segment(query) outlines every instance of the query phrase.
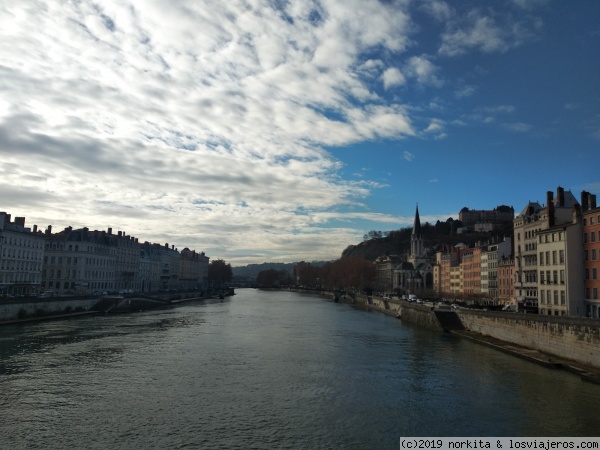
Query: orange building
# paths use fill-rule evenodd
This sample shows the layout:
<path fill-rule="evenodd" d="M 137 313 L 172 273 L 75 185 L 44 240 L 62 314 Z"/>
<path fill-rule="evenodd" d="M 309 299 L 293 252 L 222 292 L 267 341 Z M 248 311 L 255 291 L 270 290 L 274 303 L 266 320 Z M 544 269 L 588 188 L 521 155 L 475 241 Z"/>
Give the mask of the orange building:
<path fill-rule="evenodd" d="M 586 314 L 589 317 L 600 318 L 600 210 L 596 204 L 596 196 L 584 191 L 581 194 L 582 220 L 583 246 L 584 254 L 584 290 Z"/>

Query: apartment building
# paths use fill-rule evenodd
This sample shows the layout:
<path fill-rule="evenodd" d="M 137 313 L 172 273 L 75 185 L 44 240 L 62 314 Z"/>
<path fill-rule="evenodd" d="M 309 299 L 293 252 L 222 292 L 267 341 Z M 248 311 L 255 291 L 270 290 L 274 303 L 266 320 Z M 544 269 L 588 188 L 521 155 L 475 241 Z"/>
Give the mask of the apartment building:
<path fill-rule="evenodd" d="M 195 290 L 204 289 L 207 287 L 209 258 L 203 253 L 198 253 L 187 248 L 184 248 L 181 252 L 181 258 L 179 270 L 179 275 L 180 289 L 187 290 Z"/>
<path fill-rule="evenodd" d="M 463 293 L 469 295 L 474 295 L 481 294 L 481 266 L 482 254 L 487 249 L 484 247 L 475 247 L 467 250 L 463 253 L 461 262 L 460 264 L 462 269 Z"/>
<path fill-rule="evenodd" d="M 42 275 L 42 290 L 52 295 L 70 295 L 79 294 L 83 295 L 115 290 L 116 249 L 111 245 L 109 237 L 105 231 L 91 231 L 86 227 L 79 229 L 68 227 L 57 233 L 53 233 L 50 225 L 45 232 L 45 251 Z"/>
<path fill-rule="evenodd" d="M 515 304 L 515 297 L 514 293 L 515 281 L 515 264 L 514 257 L 511 255 L 500 258 L 498 261 L 498 304 L 502 305 Z"/>
<path fill-rule="evenodd" d="M 115 283 L 114 287 L 116 291 L 134 291 L 138 286 L 138 282 L 140 266 L 140 246 L 137 239 L 132 236 L 128 236 L 124 231 L 118 231 L 115 236 L 112 232 L 112 228 L 109 227 L 106 234 L 110 245 L 114 248 L 115 260 Z"/>
<path fill-rule="evenodd" d="M 481 291 L 482 295 L 490 299 L 493 304 L 497 304 L 499 296 L 498 271 L 498 263 L 499 259 L 505 258 L 511 255 L 512 251 L 512 242 L 511 238 L 506 238 L 501 242 L 497 243 L 495 242 L 488 245 L 487 250 L 482 252 L 481 257 Z"/>
<path fill-rule="evenodd" d="M 538 202 L 529 202 L 521 212 L 514 220 L 515 258 L 515 269 L 516 273 L 515 288 L 516 299 L 522 308 L 528 308 L 534 312 L 538 307 L 538 252 L 537 248 L 538 242 L 537 237 L 539 233 L 551 227 L 572 221 L 572 207 L 579 204 L 570 191 L 565 191 L 562 187 L 558 187 L 555 199 L 552 191 L 548 191 L 546 197 L 546 206 L 542 207 Z"/>
<path fill-rule="evenodd" d="M 539 232 L 537 238 L 539 281 L 539 297 L 538 301 L 540 314 L 555 315 L 584 316 L 586 312 L 585 310 L 583 278 L 584 272 L 584 255 L 582 243 L 582 224 L 579 215 L 579 208 L 577 204 L 573 211 L 573 222 L 555 226 Z"/>
<path fill-rule="evenodd" d="M 140 245 L 139 268 L 135 285 L 135 291 L 140 292 L 157 292 L 161 287 L 160 279 L 161 267 L 160 246 L 157 244 L 152 244 L 147 241 Z"/>
<path fill-rule="evenodd" d="M 594 318 L 600 318 L 600 300 L 599 296 L 600 288 L 600 208 L 597 207 L 596 200 L 596 196 L 584 191 L 581 195 L 582 215 L 581 221 L 582 225 L 582 241 L 584 256 L 584 287 L 585 315 Z"/>
<path fill-rule="evenodd" d="M 11 215 L 5 212 L 0 212 L 0 296 L 4 297 L 38 295 L 41 284 L 42 267 L 44 252 L 44 237 L 37 229 L 37 224 L 32 229 L 25 227 L 25 217 L 15 217 L 14 221 L 11 221 Z"/>

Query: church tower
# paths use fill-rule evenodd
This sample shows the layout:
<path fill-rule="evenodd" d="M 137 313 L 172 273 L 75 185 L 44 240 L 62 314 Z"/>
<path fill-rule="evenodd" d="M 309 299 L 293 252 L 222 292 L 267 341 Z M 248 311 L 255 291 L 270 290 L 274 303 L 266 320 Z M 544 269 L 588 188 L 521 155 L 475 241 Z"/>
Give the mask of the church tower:
<path fill-rule="evenodd" d="M 418 204 L 417 203 L 413 228 L 411 236 L 411 247 L 409 256 L 408 260 L 414 264 L 417 260 L 423 257 L 423 246 L 422 233 L 420 219 L 419 215 Z"/>

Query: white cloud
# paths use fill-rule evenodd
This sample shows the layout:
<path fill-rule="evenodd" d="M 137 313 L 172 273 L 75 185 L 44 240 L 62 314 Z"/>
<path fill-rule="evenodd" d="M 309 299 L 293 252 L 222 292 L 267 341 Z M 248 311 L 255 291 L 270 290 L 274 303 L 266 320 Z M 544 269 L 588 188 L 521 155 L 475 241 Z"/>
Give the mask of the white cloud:
<path fill-rule="evenodd" d="M 404 151 L 403 154 L 403 158 L 407 161 L 411 162 L 414 160 L 415 156 L 414 154 L 408 151 Z"/>
<path fill-rule="evenodd" d="M 421 8 L 430 15 L 436 20 L 440 22 L 447 21 L 452 18 L 455 14 L 453 10 L 446 2 L 442 1 L 435 0 L 432 0 L 421 3 Z"/>
<path fill-rule="evenodd" d="M 0 190 L 4 208 L 43 225 L 123 228 L 141 239 L 186 246 L 234 261 L 237 254 L 256 255 L 266 251 L 272 260 L 337 257 L 345 246 L 362 235 L 362 230 L 332 228 L 318 214 L 360 205 L 378 183 L 348 183 L 337 176 L 340 166 L 323 148 L 374 139 L 400 138 L 416 135 L 406 106 L 379 98 L 369 83 L 381 76 L 387 88 L 401 83 L 401 71 L 390 69 L 381 74 L 385 63 L 365 56 L 374 48 L 400 55 L 409 46 L 411 26 L 404 3 L 386 4 L 373 0 L 286 2 L 276 8 L 260 2 L 174 2 L 159 0 L 52 2 L 6 0 L 0 8 L 0 158 L 2 162 Z M 414 76 L 424 80 L 434 71 L 424 66 L 421 72 L 415 67 Z"/>
<path fill-rule="evenodd" d="M 392 87 L 404 85 L 406 81 L 404 76 L 401 71 L 397 68 L 390 68 L 383 72 L 382 78 L 384 83 L 384 87 L 386 90 Z"/>
<path fill-rule="evenodd" d="M 418 83 L 423 84 L 430 84 L 436 86 L 440 86 L 444 83 L 436 76 L 437 68 L 429 59 L 427 56 L 421 55 L 423 56 L 414 56 L 409 58 L 405 68 L 405 72 L 417 80 Z"/>
<path fill-rule="evenodd" d="M 526 123 L 520 122 L 517 122 L 513 123 L 509 123 L 503 124 L 504 128 L 505 128 L 510 131 L 519 132 L 528 132 L 532 127 L 531 125 Z"/>
<path fill-rule="evenodd" d="M 446 31 L 441 35 L 442 43 L 438 51 L 439 55 L 450 56 L 456 56 L 464 54 L 472 50 L 477 50 L 483 53 L 505 52 L 510 49 L 519 46 L 535 37 L 541 26 L 541 22 L 537 19 L 530 16 L 518 17 L 507 14 L 503 15 L 496 14 L 491 10 L 485 14 L 476 9 L 461 15 L 447 23 Z"/>

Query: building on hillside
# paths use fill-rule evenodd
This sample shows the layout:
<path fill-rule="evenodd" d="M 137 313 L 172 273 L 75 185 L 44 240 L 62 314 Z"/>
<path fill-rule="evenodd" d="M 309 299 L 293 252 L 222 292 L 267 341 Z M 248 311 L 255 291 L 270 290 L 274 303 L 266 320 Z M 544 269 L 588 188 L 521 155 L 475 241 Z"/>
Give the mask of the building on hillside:
<path fill-rule="evenodd" d="M 38 232 L 37 225 L 33 226 L 33 231 L 25 226 L 25 217 L 15 217 L 14 222 L 11 221 L 11 215 L 0 211 L 0 297 L 37 295 L 41 286 L 42 267 L 44 254 L 44 238 L 42 233 Z"/>
<path fill-rule="evenodd" d="M 555 199 L 552 191 L 547 191 L 546 204 L 543 208 L 538 202 L 529 202 L 517 217 L 513 220 L 515 245 L 514 249 L 516 278 L 515 283 L 515 291 L 516 299 L 519 304 L 519 310 L 528 309 L 534 313 L 538 308 L 538 267 L 537 234 L 546 229 L 572 221 L 572 207 L 579 204 L 570 191 L 565 191 L 562 187 L 558 187 Z"/>
<path fill-rule="evenodd" d="M 600 318 L 600 300 L 599 296 L 600 288 L 600 208 L 597 207 L 596 200 L 596 196 L 584 191 L 581 194 L 582 218 L 582 230 L 584 258 L 584 296 L 585 300 L 586 316 L 594 318 Z"/>
<path fill-rule="evenodd" d="M 465 206 L 459 213 L 459 219 L 462 223 L 464 227 L 474 228 L 477 231 L 491 231 L 495 225 L 499 225 L 508 222 L 512 222 L 514 218 L 514 208 L 503 205 L 501 205 L 492 210 L 471 210 Z"/>
<path fill-rule="evenodd" d="M 582 244 L 582 225 L 580 215 L 579 205 L 573 205 L 573 221 L 553 226 L 537 233 L 537 247 L 538 255 L 537 266 L 539 271 L 538 306 L 540 314 L 555 315 L 584 316 L 586 312 L 584 297 L 584 252 Z"/>

